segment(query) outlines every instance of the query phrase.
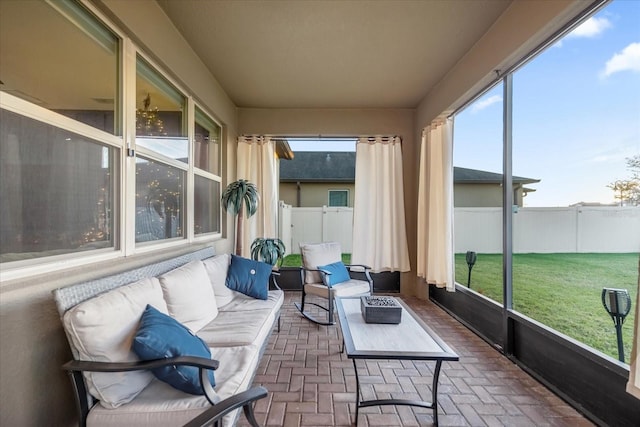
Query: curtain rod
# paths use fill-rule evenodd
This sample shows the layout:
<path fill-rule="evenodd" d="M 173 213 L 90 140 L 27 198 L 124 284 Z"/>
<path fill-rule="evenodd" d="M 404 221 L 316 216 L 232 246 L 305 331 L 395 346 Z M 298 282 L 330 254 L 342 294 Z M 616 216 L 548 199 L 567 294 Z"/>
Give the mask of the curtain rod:
<path fill-rule="evenodd" d="M 398 138 L 402 139 L 401 135 L 393 134 L 395 135 L 384 134 L 342 135 L 327 135 L 319 134 L 315 135 L 311 134 L 289 135 L 263 134 L 242 134 L 241 137 L 246 137 L 259 136 L 270 137 L 274 139 L 303 139 L 318 140 L 349 139 L 370 138 L 374 138 L 378 137 L 383 138 Z"/>

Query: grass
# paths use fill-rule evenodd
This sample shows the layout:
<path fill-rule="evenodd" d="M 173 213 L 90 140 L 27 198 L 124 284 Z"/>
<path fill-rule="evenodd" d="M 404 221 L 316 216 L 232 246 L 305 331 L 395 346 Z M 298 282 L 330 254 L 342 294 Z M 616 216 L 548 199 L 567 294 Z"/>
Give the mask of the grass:
<path fill-rule="evenodd" d="M 299 267 L 302 265 L 301 256 L 300 254 L 291 254 L 286 256 L 283 260 L 281 267 Z M 342 254 L 342 260 L 344 264 L 350 264 L 351 254 Z"/>
<path fill-rule="evenodd" d="M 601 293 L 603 287 L 627 289 L 631 296 L 632 308 L 623 325 L 623 338 L 625 349 L 625 360 L 628 364 L 632 341 L 634 317 L 638 288 L 638 254 L 513 254 L 513 301 L 514 309 L 556 330 L 617 359 L 617 341 L 612 319 L 602 306 Z M 478 254 L 477 261 L 472 271 L 471 288 L 502 304 L 502 254 Z M 462 284 L 467 284 L 468 270 L 464 254 L 455 254 L 456 280 Z"/>

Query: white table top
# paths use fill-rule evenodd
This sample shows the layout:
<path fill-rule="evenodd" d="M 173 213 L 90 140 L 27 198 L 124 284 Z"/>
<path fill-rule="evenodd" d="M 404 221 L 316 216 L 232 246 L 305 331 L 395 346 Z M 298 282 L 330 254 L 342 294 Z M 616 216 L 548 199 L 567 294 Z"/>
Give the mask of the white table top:
<path fill-rule="evenodd" d="M 396 298 L 402 307 L 401 324 L 382 324 L 366 323 L 362 315 L 360 305 L 360 298 L 336 298 L 338 311 L 345 341 L 345 348 L 349 357 L 396 358 L 435 360 L 436 359 L 455 360 L 459 359 L 444 342 L 427 326 L 400 300 Z"/>

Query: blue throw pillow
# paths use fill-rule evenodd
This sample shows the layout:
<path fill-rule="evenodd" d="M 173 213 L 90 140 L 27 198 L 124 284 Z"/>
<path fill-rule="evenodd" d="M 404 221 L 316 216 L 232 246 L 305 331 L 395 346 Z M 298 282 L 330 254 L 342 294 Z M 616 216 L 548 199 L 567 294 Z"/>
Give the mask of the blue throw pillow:
<path fill-rule="evenodd" d="M 226 282 L 226 286 L 231 289 L 257 299 L 268 300 L 268 290 L 269 280 L 272 270 L 272 266 L 266 263 L 237 256 L 231 254 L 231 263 L 229 267 Z"/>
<path fill-rule="evenodd" d="M 211 359 L 211 354 L 209 348 L 202 339 L 192 334 L 190 330 L 174 319 L 151 306 L 147 305 L 141 319 L 140 325 L 132 344 L 133 350 L 141 360 L 152 360 L 182 356 L 196 356 Z M 198 367 L 180 365 L 182 366 L 169 366 L 153 369 L 153 374 L 160 380 L 167 383 L 177 389 L 190 394 L 199 395 L 204 394 L 200 382 Z M 213 370 L 208 370 L 209 377 L 212 387 L 216 385 Z"/>
<path fill-rule="evenodd" d="M 327 283 L 329 287 L 331 287 L 337 284 L 350 280 L 350 276 L 343 262 L 339 261 L 326 265 L 316 267 L 320 270 L 328 271 L 332 274 L 327 277 Z"/>

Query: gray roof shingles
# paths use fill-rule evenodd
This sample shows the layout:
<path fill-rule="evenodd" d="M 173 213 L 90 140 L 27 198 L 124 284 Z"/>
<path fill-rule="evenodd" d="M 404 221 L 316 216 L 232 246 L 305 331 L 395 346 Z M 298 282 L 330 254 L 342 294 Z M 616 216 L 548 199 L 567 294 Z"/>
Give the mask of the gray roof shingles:
<path fill-rule="evenodd" d="M 293 160 L 280 162 L 280 182 L 355 182 L 355 152 L 312 152 L 296 151 Z M 458 167 L 454 167 L 454 183 L 502 183 L 502 174 L 473 169 Z M 526 184 L 539 182 L 539 179 L 514 176 L 513 183 Z"/>

